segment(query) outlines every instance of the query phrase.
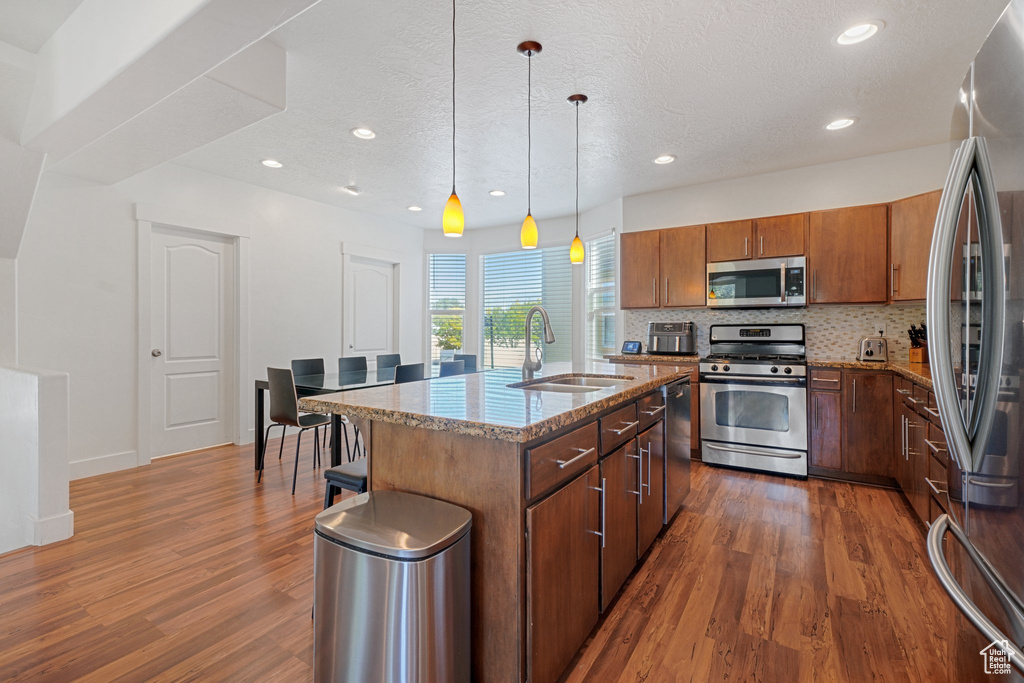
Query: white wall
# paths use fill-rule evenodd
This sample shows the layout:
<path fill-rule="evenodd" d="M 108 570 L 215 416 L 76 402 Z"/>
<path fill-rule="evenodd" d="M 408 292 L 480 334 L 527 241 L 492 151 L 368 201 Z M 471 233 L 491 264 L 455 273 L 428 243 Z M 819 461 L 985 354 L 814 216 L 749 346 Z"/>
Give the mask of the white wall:
<path fill-rule="evenodd" d="M 890 201 L 942 188 L 951 157 L 948 143 L 837 162 L 626 197 L 623 201 L 624 232 L 751 218 Z"/>
<path fill-rule="evenodd" d="M 70 456 L 73 479 L 134 465 L 137 460 L 136 239 L 135 203 L 181 209 L 209 220 L 248 224 L 250 231 L 250 373 L 241 379 L 249 396 L 254 378 L 264 377 L 267 366 L 286 366 L 292 358 L 322 356 L 329 362 L 341 354 L 341 243 L 387 244 L 402 252 L 400 352 L 413 363 L 422 359 L 424 326 L 422 308 L 423 232 L 414 228 L 167 163 L 116 185 L 106 186 L 49 172 L 43 178 L 18 260 L 18 331 L 20 364 L 65 371 L 70 375 Z M 240 409 L 252 422 L 251 395 Z"/>
<path fill-rule="evenodd" d="M 0 258 L 0 365 L 14 366 L 17 362 L 17 263 L 14 259 Z"/>

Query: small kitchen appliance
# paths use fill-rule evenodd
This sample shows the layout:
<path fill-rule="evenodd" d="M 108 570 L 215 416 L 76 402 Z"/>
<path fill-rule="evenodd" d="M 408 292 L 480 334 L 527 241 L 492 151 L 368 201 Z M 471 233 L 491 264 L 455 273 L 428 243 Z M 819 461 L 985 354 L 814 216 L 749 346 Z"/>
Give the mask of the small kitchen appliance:
<path fill-rule="evenodd" d="M 866 337 L 861 340 L 858 355 L 858 360 L 866 362 L 885 362 L 888 360 L 887 339 L 883 337 Z"/>
<path fill-rule="evenodd" d="M 708 263 L 706 267 L 707 288 L 706 303 L 707 307 L 728 307 L 751 308 L 804 306 L 806 302 L 805 282 L 806 259 L 803 255 L 790 257 L 751 259 L 739 261 Z"/>
<path fill-rule="evenodd" d="M 692 322 L 649 322 L 648 333 L 648 353 L 653 354 L 676 355 L 694 355 L 696 347 L 694 326 Z"/>

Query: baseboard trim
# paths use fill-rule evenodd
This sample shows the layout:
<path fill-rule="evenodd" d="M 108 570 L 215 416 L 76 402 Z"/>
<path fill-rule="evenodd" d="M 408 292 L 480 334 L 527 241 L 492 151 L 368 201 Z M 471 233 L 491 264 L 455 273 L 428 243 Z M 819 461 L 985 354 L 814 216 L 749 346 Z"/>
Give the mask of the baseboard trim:
<path fill-rule="evenodd" d="M 74 514 L 71 509 L 59 514 L 40 519 L 30 516 L 28 518 L 29 531 L 27 540 L 30 544 L 40 546 L 67 539 L 73 535 L 74 523 Z"/>
<path fill-rule="evenodd" d="M 79 461 L 71 461 L 69 464 L 71 480 L 75 480 L 132 468 L 138 466 L 138 456 L 136 451 L 125 452 L 106 455 Z"/>

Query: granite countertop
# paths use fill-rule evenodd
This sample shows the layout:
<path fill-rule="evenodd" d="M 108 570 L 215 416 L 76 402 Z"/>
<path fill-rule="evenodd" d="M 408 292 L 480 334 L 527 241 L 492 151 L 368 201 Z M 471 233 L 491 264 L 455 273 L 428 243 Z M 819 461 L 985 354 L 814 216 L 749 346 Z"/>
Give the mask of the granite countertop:
<path fill-rule="evenodd" d="M 685 363 L 690 364 L 699 362 L 700 355 L 681 355 L 651 354 L 646 352 L 639 354 L 615 354 L 603 356 L 604 358 L 617 364 L 633 362 L 642 363 L 652 362 L 663 363 Z"/>
<path fill-rule="evenodd" d="M 504 368 L 450 377 L 308 397 L 300 400 L 300 411 L 321 413 L 336 413 L 378 421 L 486 437 L 491 439 L 515 442 L 526 442 L 640 396 L 669 382 L 689 376 L 689 368 L 641 363 L 632 364 L 591 363 L 574 369 L 569 363 L 555 363 L 545 366 L 535 379 L 584 374 L 613 375 L 622 377 L 622 381 L 613 386 L 586 393 L 562 393 L 526 390 L 507 386 L 523 381 L 520 368 Z"/>
<path fill-rule="evenodd" d="M 838 361 L 817 359 L 808 361 L 808 365 L 814 367 L 831 367 L 853 369 L 867 369 L 888 370 L 930 389 L 932 388 L 932 382 L 929 364 L 911 363 L 907 361 L 870 362 L 842 360 Z"/>

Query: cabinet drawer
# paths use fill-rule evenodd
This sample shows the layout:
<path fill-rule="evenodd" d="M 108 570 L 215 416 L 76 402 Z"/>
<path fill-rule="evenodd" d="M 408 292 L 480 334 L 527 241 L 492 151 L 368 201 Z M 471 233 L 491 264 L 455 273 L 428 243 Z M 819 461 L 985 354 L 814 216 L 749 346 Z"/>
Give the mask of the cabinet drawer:
<path fill-rule="evenodd" d="M 925 445 L 933 460 L 937 460 L 945 470 L 948 465 L 949 459 L 947 445 L 944 434 L 941 429 L 934 424 L 929 424 L 927 431 L 927 439 Z M 943 473 L 942 481 L 945 482 L 945 474 Z"/>
<path fill-rule="evenodd" d="M 938 411 L 934 393 L 931 391 L 927 391 L 925 403 L 920 405 L 921 410 L 923 410 L 926 417 L 929 421 L 938 426 L 941 426 L 940 416 Z"/>
<path fill-rule="evenodd" d="M 839 369 L 825 368 L 810 368 L 810 388 L 814 390 L 830 390 L 839 391 L 842 387 L 842 371 Z"/>
<path fill-rule="evenodd" d="M 602 455 L 609 453 L 625 442 L 635 437 L 638 432 L 637 405 L 632 403 L 606 416 L 599 419 L 601 451 Z"/>
<path fill-rule="evenodd" d="M 664 416 L 665 407 L 663 394 L 659 391 L 647 395 L 638 400 L 637 406 L 639 425 L 637 430 L 642 431 Z"/>
<path fill-rule="evenodd" d="M 910 381 L 897 375 L 894 379 L 894 387 L 896 392 L 900 397 L 901 399 L 912 395 L 913 391 L 912 389 L 913 385 Z"/>
<path fill-rule="evenodd" d="M 526 498 L 531 499 L 555 487 L 591 465 L 597 462 L 598 423 L 591 423 L 546 443 L 526 450 Z"/>
<path fill-rule="evenodd" d="M 934 458 L 928 458 L 929 464 L 928 474 L 925 484 L 930 500 L 930 508 L 932 511 L 930 518 L 933 522 L 937 515 L 934 512 L 934 506 L 938 506 L 944 513 L 947 502 L 946 498 L 947 478 L 946 467 L 941 464 Z"/>

